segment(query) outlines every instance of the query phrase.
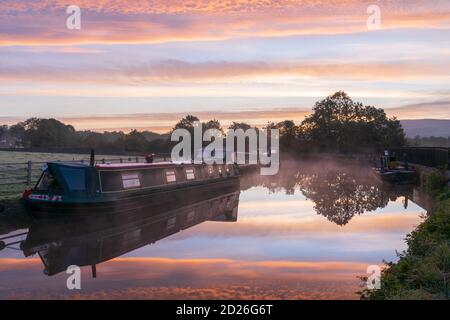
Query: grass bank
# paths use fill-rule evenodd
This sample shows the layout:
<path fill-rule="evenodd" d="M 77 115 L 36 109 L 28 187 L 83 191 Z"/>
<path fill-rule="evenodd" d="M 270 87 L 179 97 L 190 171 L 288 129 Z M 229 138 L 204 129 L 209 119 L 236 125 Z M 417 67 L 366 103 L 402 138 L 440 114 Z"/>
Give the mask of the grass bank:
<path fill-rule="evenodd" d="M 408 249 L 404 252 L 398 254 L 399 260 L 395 263 L 386 263 L 387 267 L 381 273 L 381 290 L 365 290 L 360 293 L 362 299 L 378 300 L 399 299 L 449 299 L 450 293 L 450 190 L 445 179 L 438 172 L 429 177 L 425 186 L 428 192 L 435 198 L 436 204 L 434 212 L 429 213 L 423 223 L 406 237 Z"/>

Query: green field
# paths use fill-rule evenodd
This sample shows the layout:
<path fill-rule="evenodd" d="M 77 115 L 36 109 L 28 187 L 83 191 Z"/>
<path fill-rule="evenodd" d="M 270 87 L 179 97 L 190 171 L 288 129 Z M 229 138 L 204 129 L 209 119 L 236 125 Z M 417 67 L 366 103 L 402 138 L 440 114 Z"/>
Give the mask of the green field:
<path fill-rule="evenodd" d="M 23 163 L 29 161 L 41 162 L 61 160 L 61 161 L 76 160 L 89 160 L 90 155 L 74 154 L 47 153 L 21 152 L 16 152 L 0 151 L 0 165 L 7 163 Z M 108 159 L 116 159 L 121 157 L 121 156 L 101 155 L 96 155 L 96 159 L 99 160 L 103 158 Z M 129 158 L 126 156 L 122 156 L 124 158 Z"/>
<path fill-rule="evenodd" d="M 18 198 L 26 187 L 30 187 L 26 185 L 27 177 L 28 161 L 32 162 L 31 186 L 34 186 L 41 173 L 41 168 L 44 163 L 50 161 L 79 161 L 83 160 L 88 162 L 91 155 L 71 154 L 45 153 L 23 152 L 14 152 L 0 151 L 0 200 L 8 200 Z M 100 161 L 103 159 L 108 162 L 118 162 L 121 157 L 124 162 L 132 162 L 136 161 L 136 157 L 103 155 L 97 155 L 95 160 Z"/>

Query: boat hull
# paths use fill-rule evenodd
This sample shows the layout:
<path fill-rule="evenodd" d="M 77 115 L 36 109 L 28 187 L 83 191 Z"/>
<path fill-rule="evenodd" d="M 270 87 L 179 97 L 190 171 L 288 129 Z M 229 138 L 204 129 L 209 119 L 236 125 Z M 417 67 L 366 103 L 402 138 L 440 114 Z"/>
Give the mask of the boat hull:
<path fill-rule="evenodd" d="M 202 182 L 197 184 L 177 185 L 170 189 L 164 188 L 149 190 L 140 190 L 139 192 L 117 196 L 115 199 L 113 195 L 104 196 L 100 195 L 97 199 L 92 201 L 70 202 L 60 202 L 33 200 L 26 199 L 22 200 L 27 211 L 34 216 L 56 216 L 79 215 L 108 214 L 127 214 L 137 212 L 146 212 L 150 211 L 155 214 L 179 207 L 185 206 L 198 201 L 203 198 L 211 198 L 235 191 L 239 186 L 239 177 L 229 177 L 212 181 Z"/>

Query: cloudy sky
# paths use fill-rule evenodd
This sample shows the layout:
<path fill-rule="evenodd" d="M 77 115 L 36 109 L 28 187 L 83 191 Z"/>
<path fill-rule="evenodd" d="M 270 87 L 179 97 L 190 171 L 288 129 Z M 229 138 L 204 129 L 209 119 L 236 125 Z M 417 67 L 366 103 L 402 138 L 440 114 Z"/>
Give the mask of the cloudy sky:
<path fill-rule="evenodd" d="M 129 0 L 69 1 L 51 0 L 33 1 L 0 0 L 0 123 L 11 123 L 30 116 L 54 117 L 75 125 L 77 129 L 109 130 L 138 128 L 164 131 L 186 113 L 196 114 L 205 119 L 217 118 L 225 124 L 233 120 L 262 124 L 269 120 L 291 119 L 299 121 L 310 111 L 315 102 L 338 90 L 343 90 L 356 100 L 383 108 L 402 119 L 434 118 L 450 120 L 450 2 L 442 0 L 431 1 L 285 0 L 155 1 Z M 81 7 L 81 30 L 70 30 L 66 27 L 67 7 L 70 3 Z M 378 5 L 381 11 L 381 30 L 372 30 L 367 28 L 367 7 L 372 4 Z"/>

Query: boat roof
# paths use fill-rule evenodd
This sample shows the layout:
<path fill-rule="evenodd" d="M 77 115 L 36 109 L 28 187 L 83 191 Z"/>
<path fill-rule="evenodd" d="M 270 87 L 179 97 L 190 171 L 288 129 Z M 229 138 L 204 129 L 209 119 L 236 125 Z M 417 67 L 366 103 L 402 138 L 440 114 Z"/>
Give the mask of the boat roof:
<path fill-rule="evenodd" d="M 83 167 L 87 167 L 88 165 L 88 164 L 80 162 L 72 161 L 51 161 L 53 162 L 48 162 L 48 164 L 64 166 L 72 167 L 76 167 L 78 168 Z"/>
<path fill-rule="evenodd" d="M 184 164 L 192 164 L 192 162 L 157 162 L 153 163 L 114 163 L 96 164 L 95 167 L 101 169 L 117 169 L 124 168 L 122 169 L 137 168 L 161 167 L 174 166 Z"/>
<path fill-rule="evenodd" d="M 121 169 L 140 168 L 163 167 L 182 165 L 196 165 L 190 161 L 177 161 L 175 162 L 167 161 L 165 162 L 161 162 L 147 163 L 143 162 L 117 163 L 104 163 L 96 164 L 95 167 L 99 169 Z M 80 162 L 68 161 L 66 162 L 60 161 L 47 162 L 50 164 L 60 166 L 74 167 L 79 168 L 84 168 L 89 167 L 89 164 Z"/>

